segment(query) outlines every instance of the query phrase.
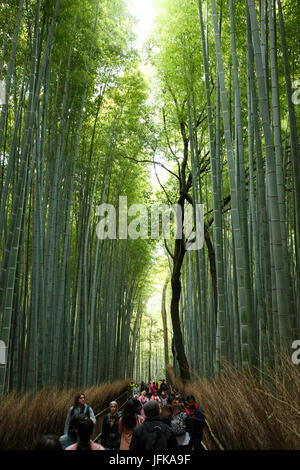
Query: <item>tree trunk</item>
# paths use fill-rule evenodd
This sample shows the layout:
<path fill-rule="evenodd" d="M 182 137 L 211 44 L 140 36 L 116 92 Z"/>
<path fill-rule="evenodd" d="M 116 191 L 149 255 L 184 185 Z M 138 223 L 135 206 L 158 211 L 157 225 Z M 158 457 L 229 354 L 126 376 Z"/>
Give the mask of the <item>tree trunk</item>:
<path fill-rule="evenodd" d="M 185 253 L 184 239 L 175 239 L 175 248 L 173 262 L 173 270 L 171 280 L 172 291 L 171 308 L 171 315 L 173 330 L 175 347 L 180 373 L 181 379 L 185 382 L 190 380 L 190 373 L 189 366 L 185 352 L 184 347 L 179 315 L 179 304 L 181 292 L 181 283 L 180 281 L 181 269 Z"/>
<path fill-rule="evenodd" d="M 152 380 L 151 377 L 151 350 L 152 342 L 151 344 L 152 337 L 151 339 L 152 333 L 152 318 L 150 324 L 150 328 L 149 345 L 149 354 L 148 371 L 149 378 L 148 382 L 150 382 Z"/>
<path fill-rule="evenodd" d="M 164 342 L 164 356 L 165 362 L 166 378 L 167 384 L 168 382 L 168 371 L 167 367 L 169 364 L 169 355 L 168 336 L 167 321 L 166 304 L 165 306 L 166 300 L 166 292 L 169 280 L 169 278 L 167 278 L 164 285 L 162 295 L 162 299 L 161 310 L 163 326 Z"/>

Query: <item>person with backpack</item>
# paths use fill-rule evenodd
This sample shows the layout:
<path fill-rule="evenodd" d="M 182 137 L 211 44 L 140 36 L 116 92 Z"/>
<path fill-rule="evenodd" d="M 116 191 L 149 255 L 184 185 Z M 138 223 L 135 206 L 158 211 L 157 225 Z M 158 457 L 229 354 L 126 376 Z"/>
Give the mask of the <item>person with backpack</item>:
<path fill-rule="evenodd" d="M 189 433 L 191 438 L 188 447 L 190 451 L 194 447 L 194 451 L 199 451 L 203 449 L 201 443 L 203 435 L 203 431 L 205 423 L 205 417 L 203 409 L 197 404 L 193 395 L 188 395 L 186 400 L 187 406 L 185 410 L 188 416 L 187 425 L 187 430 Z"/>
<path fill-rule="evenodd" d="M 114 451 L 119 450 L 120 446 L 119 421 L 121 415 L 118 411 L 118 406 L 116 401 L 112 401 L 109 405 L 110 412 L 105 415 L 103 422 L 101 437 L 101 443 L 105 448 L 106 450 L 110 450 Z"/>
<path fill-rule="evenodd" d="M 64 432 L 65 435 L 68 434 L 69 428 L 70 420 L 73 415 L 82 415 L 88 417 L 93 423 L 94 424 L 96 423 L 96 419 L 93 411 L 91 407 L 85 403 L 86 398 L 84 393 L 80 392 L 75 396 L 74 405 L 70 407 L 67 416 L 65 423 Z"/>
<path fill-rule="evenodd" d="M 190 441 L 190 435 L 187 430 L 187 422 L 188 416 L 186 412 L 185 413 L 185 408 L 183 403 L 178 403 L 174 408 L 172 417 L 171 422 L 171 428 L 175 434 L 178 445 L 178 447 L 182 449 L 186 449 Z"/>
<path fill-rule="evenodd" d="M 165 423 L 161 419 L 159 415 L 159 405 L 154 399 L 144 404 L 144 411 L 147 419 L 133 431 L 133 433 L 130 445 L 130 450 L 135 451 L 149 451 L 172 450 L 177 448 L 177 442 L 174 434 L 171 428 Z"/>

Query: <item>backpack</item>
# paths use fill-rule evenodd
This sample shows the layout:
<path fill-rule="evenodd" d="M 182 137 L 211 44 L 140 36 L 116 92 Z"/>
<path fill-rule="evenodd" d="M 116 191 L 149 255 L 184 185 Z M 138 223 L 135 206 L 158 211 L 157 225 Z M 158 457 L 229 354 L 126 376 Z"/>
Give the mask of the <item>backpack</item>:
<path fill-rule="evenodd" d="M 85 408 L 85 412 L 80 412 L 80 416 L 82 413 L 83 415 L 88 417 L 89 419 L 90 417 L 90 408 L 87 404 L 86 410 Z M 71 412 L 70 416 L 72 416 L 74 413 L 76 406 L 73 406 Z"/>
<path fill-rule="evenodd" d="M 168 448 L 167 443 L 167 439 L 162 427 L 158 426 L 156 426 L 152 428 L 151 429 L 147 428 L 147 438 L 145 444 L 145 449 L 146 451 L 167 450 Z"/>
<path fill-rule="evenodd" d="M 186 430 L 185 417 L 184 413 L 181 413 L 172 418 L 171 423 L 171 427 L 175 435 L 176 436 L 180 436 L 184 434 L 185 434 Z"/>

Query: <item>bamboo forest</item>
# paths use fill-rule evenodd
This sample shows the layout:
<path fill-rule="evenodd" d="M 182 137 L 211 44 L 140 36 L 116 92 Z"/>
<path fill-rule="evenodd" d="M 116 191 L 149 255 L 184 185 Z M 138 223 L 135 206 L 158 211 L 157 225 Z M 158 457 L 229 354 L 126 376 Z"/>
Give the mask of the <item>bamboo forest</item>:
<path fill-rule="evenodd" d="M 299 405 L 300 387 L 300 165 L 299 151 L 300 85 L 300 0 L 0 0 L 0 393 L 3 405 L 0 414 L 0 448 L 29 448 L 38 434 L 62 434 L 65 417 L 76 391 L 84 390 L 96 414 L 135 383 L 166 380 L 169 393 L 192 394 L 203 408 L 208 423 L 202 440 L 207 449 L 300 449 Z M 54 413 L 32 431 L 32 427 L 45 402 Z M 2 427 L 9 410 L 12 421 L 10 434 Z M 19 431 L 19 420 L 26 424 L 26 433 Z"/>

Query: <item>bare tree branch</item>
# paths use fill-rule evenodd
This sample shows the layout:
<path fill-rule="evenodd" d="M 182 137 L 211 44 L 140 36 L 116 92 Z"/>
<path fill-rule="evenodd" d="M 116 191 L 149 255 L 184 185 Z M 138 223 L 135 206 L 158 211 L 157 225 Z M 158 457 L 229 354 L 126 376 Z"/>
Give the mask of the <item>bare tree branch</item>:
<path fill-rule="evenodd" d="M 166 126 L 166 121 L 165 110 L 164 108 L 162 109 L 163 117 L 164 129 L 167 140 L 167 143 L 170 151 L 174 158 L 178 161 L 178 159 L 170 144 L 170 143 Z"/>
<path fill-rule="evenodd" d="M 152 160 L 139 160 L 129 156 L 123 155 L 124 158 L 129 159 L 138 163 L 153 163 L 154 165 L 158 165 L 160 166 L 173 176 L 179 179 L 179 176 L 175 173 L 170 170 L 164 165 L 160 162 L 159 162 Z"/>
<path fill-rule="evenodd" d="M 164 237 L 164 241 L 165 247 L 168 253 L 173 260 L 174 260 L 174 256 L 171 252 L 167 245 L 166 239 Z"/>
<path fill-rule="evenodd" d="M 169 197 L 167 192 L 161 182 L 158 176 L 155 165 L 154 164 L 154 169 L 156 176 L 157 179 L 160 186 L 164 192 L 170 205 L 172 205 L 172 203 Z"/>

